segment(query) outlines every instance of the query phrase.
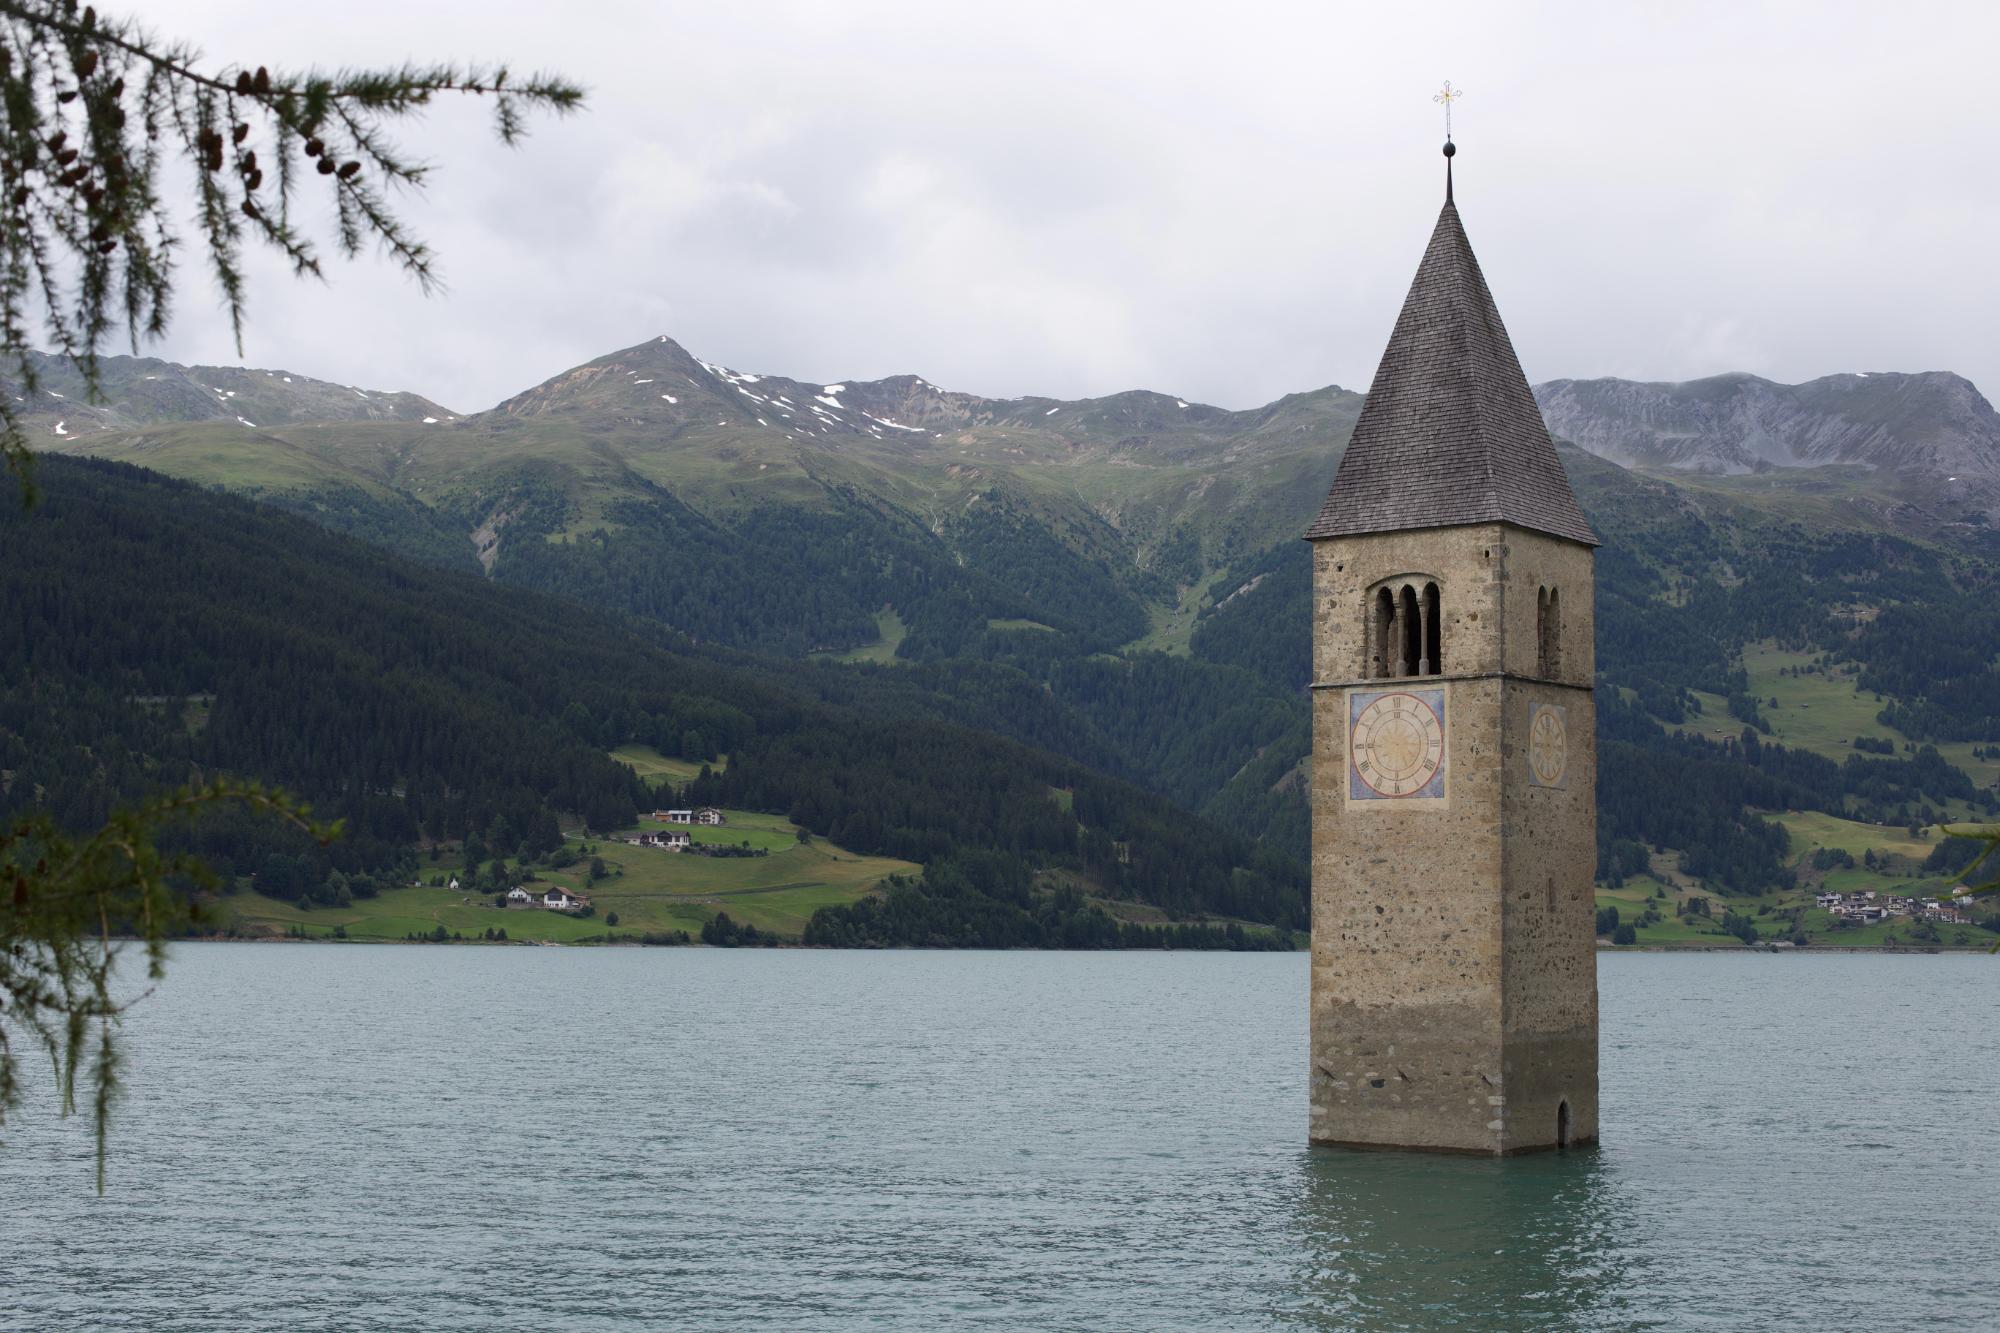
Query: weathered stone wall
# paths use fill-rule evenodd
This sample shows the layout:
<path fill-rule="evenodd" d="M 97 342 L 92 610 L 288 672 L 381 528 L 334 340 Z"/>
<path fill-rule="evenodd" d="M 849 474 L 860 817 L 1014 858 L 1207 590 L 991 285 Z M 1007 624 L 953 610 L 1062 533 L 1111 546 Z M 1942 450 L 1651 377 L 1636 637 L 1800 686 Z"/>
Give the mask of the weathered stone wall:
<path fill-rule="evenodd" d="M 1502 1153 L 1553 1144 L 1558 1102 L 1569 1101 L 1572 1140 L 1596 1135 L 1596 1007 L 1591 889 L 1594 849 L 1589 550 L 1497 525 L 1339 538 L 1316 543 L 1314 589 L 1313 924 L 1310 1136 L 1314 1141 Z M 1351 800 L 1348 781 L 1347 700 L 1351 688 L 1380 688 L 1368 681 L 1370 594 L 1382 579 L 1419 574 L 1439 586 L 1445 674 L 1402 680 L 1445 691 L 1447 757 L 1442 800 Z M 1525 769 L 1528 705 L 1553 700 L 1568 709 L 1569 765 L 1565 786 L 1530 788 Z M 1563 685 L 1512 679 L 1535 670 L 1536 590 L 1551 579 L 1563 587 Z"/>
<path fill-rule="evenodd" d="M 1504 784 L 1502 1024 L 1506 1046 L 1506 1146 L 1509 1150 L 1553 1144 L 1560 1105 L 1569 1104 L 1568 1136 L 1577 1143 L 1597 1137 L 1597 1003 L 1594 928 L 1595 814 L 1594 708 L 1589 691 L 1572 687 L 1510 680 L 1504 693 L 1502 763 L 1521 778 Z M 1554 705 L 1566 711 L 1567 763 L 1563 786 L 1546 786 L 1527 781 L 1530 719 L 1535 704 Z"/>
<path fill-rule="evenodd" d="M 1503 604 L 1504 644 L 1503 669 L 1516 676 L 1539 677 L 1538 662 L 1537 593 L 1546 587 L 1561 592 L 1559 669 L 1553 679 L 1588 688 L 1594 675 L 1593 551 L 1570 542 L 1514 529 L 1504 529 L 1504 539 L 1490 543 L 1501 568 L 1495 573 Z"/>
<path fill-rule="evenodd" d="M 1536 674 L 1538 591 L 1550 587 L 1562 591 L 1558 683 L 1510 677 L 1504 696 L 1502 760 L 1508 775 L 1503 803 L 1503 1027 L 1506 1050 L 1506 1151 L 1551 1146 L 1557 1132 L 1559 1107 L 1567 1102 L 1570 1141 L 1589 1142 L 1597 1136 L 1597 1001 L 1594 927 L 1595 817 L 1594 638 L 1591 551 L 1571 543 L 1524 532 L 1510 532 L 1506 557 L 1506 657 L 1510 673 L 1525 678 Z M 1530 727 L 1536 704 L 1563 710 L 1566 764 L 1560 785 L 1542 785 L 1532 777 Z"/>

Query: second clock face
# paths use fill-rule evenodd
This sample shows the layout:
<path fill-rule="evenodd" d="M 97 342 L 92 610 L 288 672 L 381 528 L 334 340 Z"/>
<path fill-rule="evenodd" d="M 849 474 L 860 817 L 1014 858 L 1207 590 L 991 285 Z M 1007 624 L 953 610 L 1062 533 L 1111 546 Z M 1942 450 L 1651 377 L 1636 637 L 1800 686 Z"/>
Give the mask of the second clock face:
<path fill-rule="evenodd" d="M 1528 736 L 1528 764 L 1531 783 L 1546 787 L 1567 787 L 1567 748 L 1566 709 L 1558 705 L 1536 704 L 1531 706 Z"/>
<path fill-rule="evenodd" d="M 1357 691 L 1349 696 L 1350 799 L 1434 799 L 1443 797 L 1446 750 L 1444 695 L 1443 689 L 1416 689 L 1400 691 Z"/>

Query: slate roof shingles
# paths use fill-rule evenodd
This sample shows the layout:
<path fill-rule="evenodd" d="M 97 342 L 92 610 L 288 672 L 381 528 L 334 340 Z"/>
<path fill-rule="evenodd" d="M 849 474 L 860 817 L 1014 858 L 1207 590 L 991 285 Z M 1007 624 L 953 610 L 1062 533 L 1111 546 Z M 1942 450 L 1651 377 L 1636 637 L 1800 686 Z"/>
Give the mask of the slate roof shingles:
<path fill-rule="evenodd" d="M 1577 502 L 1452 202 L 1447 199 L 1383 356 L 1333 485 L 1306 539 L 1501 521 L 1593 546 L 1599 541 Z"/>

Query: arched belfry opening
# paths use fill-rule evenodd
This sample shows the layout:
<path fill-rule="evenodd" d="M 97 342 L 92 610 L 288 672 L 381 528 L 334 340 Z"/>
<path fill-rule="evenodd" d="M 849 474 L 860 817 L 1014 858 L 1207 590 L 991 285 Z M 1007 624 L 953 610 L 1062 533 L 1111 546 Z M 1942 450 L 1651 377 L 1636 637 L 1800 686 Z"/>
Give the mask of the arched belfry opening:
<path fill-rule="evenodd" d="M 1416 593 L 1412 587 L 1405 585 L 1399 594 L 1399 619 L 1403 637 L 1402 652 L 1403 669 L 1399 674 L 1406 676 L 1426 674 L 1422 651 L 1422 628 Z"/>
<path fill-rule="evenodd" d="M 1403 678 L 1439 675 L 1442 670 L 1441 596 L 1437 582 L 1428 576 L 1412 575 L 1386 581 L 1373 592 L 1368 600 L 1369 673 L 1372 678 Z"/>
<path fill-rule="evenodd" d="M 1424 639 L 1426 647 L 1425 660 L 1420 674 L 1440 675 L 1443 670 L 1440 625 L 1440 596 L 1436 582 L 1428 582 L 1425 587 L 1423 598 Z"/>
<path fill-rule="evenodd" d="M 1394 657 L 1393 636 L 1395 617 L 1395 596 L 1386 586 L 1376 593 L 1373 609 L 1371 675 L 1378 678 L 1401 674 L 1399 663 Z"/>

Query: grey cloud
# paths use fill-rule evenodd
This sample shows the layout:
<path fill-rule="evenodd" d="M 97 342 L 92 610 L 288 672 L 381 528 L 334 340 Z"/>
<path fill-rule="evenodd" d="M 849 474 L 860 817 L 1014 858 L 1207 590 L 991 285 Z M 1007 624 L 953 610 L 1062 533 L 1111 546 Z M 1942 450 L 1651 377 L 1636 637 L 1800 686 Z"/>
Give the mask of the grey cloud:
<path fill-rule="evenodd" d="M 1330 382 L 1365 386 L 1436 210 L 1442 183 L 1432 88 L 1447 75 L 1470 89 L 1458 115 L 1460 202 L 1531 376 L 1683 378 L 1738 368 L 1789 380 L 1845 369 L 1952 369 L 2000 386 L 1982 256 L 1996 186 L 1980 171 L 1982 55 L 2000 34 L 1994 11 L 1971 3 L 1881 14 L 1857 5 L 1695 7 L 1055 4 L 426 5 L 352 0 L 339 24 L 248 0 L 154 0 L 145 21 L 204 45 L 218 63 L 247 54 L 274 64 L 368 64 L 436 54 L 558 68 L 592 85 L 593 109 L 573 121 L 542 124 L 519 153 L 495 146 L 480 108 L 442 106 L 403 135 L 441 167 L 409 215 L 442 253 L 450 294 L 427 302 L 377 258 L 333 269 L 330 287 L 292 283 L 276 264 L 258 264 L 245 360 L 480 407 L 608 349 L 667 332 L 713 361 L 813 378 L 917 372 L 941 384 L 992 393 L 1102 394 L 1141 385 L 1237 407 Z M 156 352 L 182 360 L 234 361 L 226 332 L 192 263 L 175 328 Z"/>

